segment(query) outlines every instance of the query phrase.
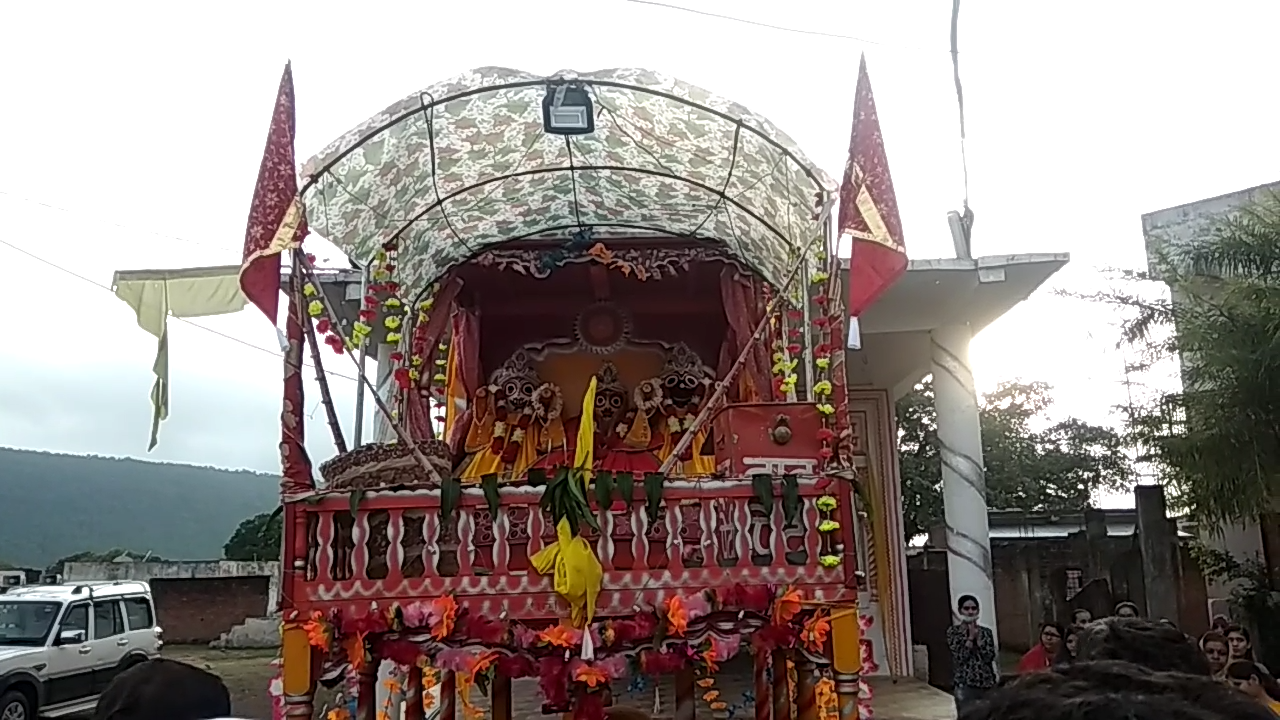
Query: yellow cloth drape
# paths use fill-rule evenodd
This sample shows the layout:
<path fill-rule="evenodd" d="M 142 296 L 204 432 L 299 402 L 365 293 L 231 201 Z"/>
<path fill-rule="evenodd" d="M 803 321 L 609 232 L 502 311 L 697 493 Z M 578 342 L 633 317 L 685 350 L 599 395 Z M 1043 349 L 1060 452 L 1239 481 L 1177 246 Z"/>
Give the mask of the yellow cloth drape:
<path fill-rule="evenodd" d="M 248 301 L 241 290 L 239 282 L 240 265 L 160 271 L 123 271 L 115 273 L 113 287 L 116 295 L 134 310 L 140 327 L 157 338 L 157 352 L 153 367 L 155 379 L 151 393 L 153 412 L 148 451 L 157 445 L 159 424 L 168 416 L 169 385 L 167 320 L 170 315 L 179 318 L 192 318 L 234 313 L 244 309 Z"/>
<path fill-rule="evenodd" d="M 557 525 L 557 540 L 533 556 L 530 562 L 539 574 L 553 573 L 553 588 L 570 605 L 572 626 L 584 629 L 583 658 L 591 659 L 593 652 L 591 646 L 589 624 L 593 620 L 598 596 L 601 590 L 603 570 L 592 546 L 571 527 L 567 519 L 562 518 Z M 583 399 L 583 406 L 579 427 L 573 472 L 581 473 L 585 491 L 590 482 L 594 451 L 594 406 L 597 382 L 593 376 Z M 570 477 L 568 482 L 577 482 L 576 478 Z"/>

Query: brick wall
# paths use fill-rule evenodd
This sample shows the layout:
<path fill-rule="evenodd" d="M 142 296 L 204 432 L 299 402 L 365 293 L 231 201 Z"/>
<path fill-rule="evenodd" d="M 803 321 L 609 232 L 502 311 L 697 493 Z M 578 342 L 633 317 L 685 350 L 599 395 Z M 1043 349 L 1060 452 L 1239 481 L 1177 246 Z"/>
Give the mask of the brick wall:
<path fill-rule="evenodd" d="M 249 618 L 263 616 L 267 607 L 270 579 L 265 576 L 243 576 L 237 577 L 183 578 L 155 578 L 150 581 L 158 619 L 166 643 L 207 643 L 217 639 L 225 632 Z"/>

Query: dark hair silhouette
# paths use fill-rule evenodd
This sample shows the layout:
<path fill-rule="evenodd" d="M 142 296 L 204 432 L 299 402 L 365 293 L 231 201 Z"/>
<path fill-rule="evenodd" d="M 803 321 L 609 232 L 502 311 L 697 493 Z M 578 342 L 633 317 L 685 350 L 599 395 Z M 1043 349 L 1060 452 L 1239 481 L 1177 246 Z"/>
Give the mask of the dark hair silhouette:
<path fill-rule="evenodd" d="M 1079 634 L 1077 656 L 1077 661 L 1122 660 L 1156 671 L 1208 676 L 1212 672 L 1207 659 L 1193 640 L 1177 629 L 1167 624 L 1138 618 L 1121 618 L 1113 617 L 1097 621 L 1082 629 Z"/>
<path fill-rule="evenodd" d="M 1228 679 L 1239 681 L 1247 681 L 1255 676 L 1264 690 L 1271 699 L 1280 701 L 1280 686 L 1273 676 L 1256 663 L 1249 660 L 1236 660 L 1229 663 L 1226 667 L 1225 674 Z"/>
<path fill-rule="evenodd" d="M 1022 676 L 992 691 L 984 700 L 962 710 L 958 720 L 1123 720 L 1276 720 L 1269 710 L 1246 695 L 1207 677 L 1156 671 L 1120 661 L 1076 663 Z"/>
<path fill-rule="evenodd" d="M 970 594 L 960 595 L 956 603 L 956 608 L 959 609 L 967 603 L 971 603 L 976 607 L 980 608 L 981 606 L 976 597 Z"/>
<path fill-rule="evenodd" d="M 1060 647 L 1054 659 L 1054 664 L 1062 664 L 1074 662 L 1076 658 L 1068 649 L 1068 640 L 1071 638 L 1078 638 L 1080 631 L 1075 625 L 1070 625 L 1065 627 Z"/>

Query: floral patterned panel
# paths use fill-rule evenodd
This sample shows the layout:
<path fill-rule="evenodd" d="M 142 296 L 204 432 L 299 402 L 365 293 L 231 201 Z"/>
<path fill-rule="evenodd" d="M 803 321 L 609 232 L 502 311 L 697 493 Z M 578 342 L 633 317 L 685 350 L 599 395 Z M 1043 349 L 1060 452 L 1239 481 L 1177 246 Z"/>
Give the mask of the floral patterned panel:
<path fill-rule="evenodd" d="M 565 236 L 583 226 L 593 228 L 596 239 L 657 233 L 720 240 L 726 251 L 778 285 L 784 280 L 797 248 L 807 247 L 822 230 L 814 214 L 824 193 L 831 193 L 835 185 L 796 148 L 794 142 L 763 118 L 734 103 L 677 80 L 647 70 L 619 69 L 580 74 L 564 71 L 552 77 L 575 77 L 589 88 L 596 117 L 594 134 L 568 138 L 544 133 L 541 119 L 547 78 L 506 68 L 482 68 L 429 87 L 400 101 L 350 131 L 304 165 L 305 198 L 312 229 L 338 244 L 356 261 L 367 262 L 386 241 L 399 240 L 399 275 L 410 294 L 441 276 L 449 268 L 498 243 L 526 237 Z"/>

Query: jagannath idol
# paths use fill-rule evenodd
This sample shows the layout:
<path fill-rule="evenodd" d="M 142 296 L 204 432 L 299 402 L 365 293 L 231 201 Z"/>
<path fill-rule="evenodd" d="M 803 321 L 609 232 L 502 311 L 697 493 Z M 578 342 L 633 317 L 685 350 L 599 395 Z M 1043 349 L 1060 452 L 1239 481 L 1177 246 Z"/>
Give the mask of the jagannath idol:
<path fill-rule="evenodd" d="M 635 403 L 640 415 L 648 419 L 651 446 L 663 462 L 673 454 L 711 394 L 712 374 L 693 350 L 682 342 L 673 347 L 659 376 L 641 383 L 635 391 Z M 676 474 L 688 477 L 711 475 L 715 468 L 715 457 L 704 454 L 703 447 L 707 438 L 707 429 L 696 429 L 693 441 L 686 446 L 677 459 Z"/>
<path fill-rule="evenodd" d="M 503 480 L 519 479 L 542 457 L 566 447 L 566 435 L 562 417 L 563 402 L 560 389 L 554 384 L 542 382 L 533 368 L 528 354 L 520 350 L 493 373 L 488 384 L 477 389 L 474 399 L 474 419 L 466 437 L 464 449 L 468 456 L 458 476 L 465 482 L 477 482 L 486 475 L 494 474 Z"/>

